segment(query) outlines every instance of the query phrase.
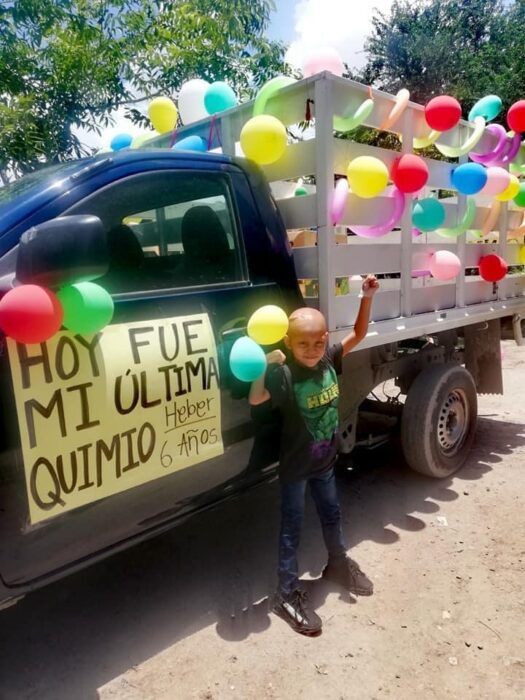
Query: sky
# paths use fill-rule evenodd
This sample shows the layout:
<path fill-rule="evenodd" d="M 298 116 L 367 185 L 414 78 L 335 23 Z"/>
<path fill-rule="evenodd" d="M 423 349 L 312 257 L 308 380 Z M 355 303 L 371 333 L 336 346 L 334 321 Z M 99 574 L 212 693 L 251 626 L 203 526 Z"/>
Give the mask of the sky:
<path fill-rule="evenodd" d="M 289 45 L 286 59 L 295 67 L 300 68 L 308 51 L 315 47 L 328 46 L 335 48 L 350 68 L 362 67 L 365 62 L 363 43 L 371 29 L 371 19 L 375 8 L 381 11 L 388 11 L 393 0 L 276 0 L 276 11 L 272 16 L 267 34 L 270 38 L 280 40 Z M 114 135 L 125 132 L 135 136 L 144 131 L 132 125 L 124 116 L 124 110 L 121 109 L 113 115 L 115 119 L 115 125 L 105 131 L 101 138 L 93 134 L 82 132 L 80 136 L 83 142 L 90 146 L 100 148 L 107 148 Z M 359 1 L 359 11 L 356 11 L 356 5 Z"/>

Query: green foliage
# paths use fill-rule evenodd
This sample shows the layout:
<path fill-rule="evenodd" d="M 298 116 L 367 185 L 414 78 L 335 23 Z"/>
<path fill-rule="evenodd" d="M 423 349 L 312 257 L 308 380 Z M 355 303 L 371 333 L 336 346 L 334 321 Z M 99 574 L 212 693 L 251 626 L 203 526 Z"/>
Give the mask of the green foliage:
<path fill-rule="evenodd" d="M 86 154 L 86 150 L 70 128 L 79 127 L 99 133 L 108 125 L 111 111 L 122 105 L 129 106 L 129 116 L 136 122 L 147 121 L 131 105 L 140 98 L 164 94 L 175 96 L 182 83 L 189 78 L 200 77 L 210 80 L 226 80 L 241 97 L 251 96 L 258 86 L 277 73 L 288 70 L 283 61 L 284 46 L 263 37 L 274 5 L 271 0 L 115 0 L 9 0 L 0 4 L 0 177 L 15 176 L 34 169 L 44 162 L 57 162 Z"/>
<path fill-rule="evenodd" d="M 365 45 L 368 56 L 368 62 L 361 76 L 364 81 L 393 93 L 404 87 L 409 89 L 413 100 L 423 104 L 435 95 L 451 93 L 461 102 L 465 116 L 477 100 L 487 94 L 498 94 L 507 106 L 524 96 L 525 69 L 522 58 L 525 35 L 525 1 L 519 0 L 511 4 L 496 0 L 419 0 L 414 1 L 398 0 L 393 3 L 390 13 L 377 13 L 373 20 L 373 29 Z"/>

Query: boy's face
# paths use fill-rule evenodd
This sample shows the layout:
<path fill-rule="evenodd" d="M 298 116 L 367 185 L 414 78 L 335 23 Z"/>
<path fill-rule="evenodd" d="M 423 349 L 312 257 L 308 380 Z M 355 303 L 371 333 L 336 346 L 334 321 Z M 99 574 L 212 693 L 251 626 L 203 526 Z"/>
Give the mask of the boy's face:
<path fill-rule="evenodd" d="M 325 354 L 328 333 L 323 329 L 304 329 L 296 328 L 285 337 L 285 344 L 292 354 L 297 363 L 309 368 L 314 368 Z"/>

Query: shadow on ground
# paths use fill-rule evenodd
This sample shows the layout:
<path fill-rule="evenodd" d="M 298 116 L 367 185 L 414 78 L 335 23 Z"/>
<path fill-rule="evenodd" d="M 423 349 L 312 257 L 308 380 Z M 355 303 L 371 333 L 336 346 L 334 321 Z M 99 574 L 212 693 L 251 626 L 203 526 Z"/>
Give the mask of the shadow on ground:
<path fill-rule="evenodd" d="M 275 618 L 269 616 L 267 599 L 275 587 L 276 550 L 278 523 L 278 487 L 275 481 L 186 523 L 174 530 L 32 594 L 16 606 L 0 614 L 2 649 L 0 656 L 0 699 L 79 700 L 97 698 L 97 689 L 120 674 L 202 628 L 212 624 L 224 640 L 240 640 L 268 629 Z M 424 529 L 425 523 L 417 514 L 438 513 L 442 504 L 461 497 L 467 482 L 478 479 L 499 464 L 503 457 L 525 443 L 525 425 L 480 418 L 477 440 L 467 465 L 452 479 L 435 481 L 408 471 L 392 449 L 358 455 L 356 467 L 339 481 L 347 543 L 352 547 L 367 539 L 383 547 L 401 540 L 404 532 Z M 325 563 L 321 534 L 313 507 L 309 502 L 301 552 L 302 572 L 318 577 Z M 321 605 L 330 589 L 322 582 L 309 583 L 316 605 Z"/>

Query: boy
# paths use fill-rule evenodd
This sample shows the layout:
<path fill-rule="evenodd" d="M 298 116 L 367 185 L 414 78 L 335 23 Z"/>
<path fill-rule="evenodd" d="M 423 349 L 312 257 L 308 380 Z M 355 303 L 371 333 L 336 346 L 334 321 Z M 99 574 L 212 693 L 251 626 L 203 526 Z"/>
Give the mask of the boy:
<path fill-rule="evenodd" d="M 299 589 L 297 554 L 303 518 L 306 486 L 309 485 L 322 526 L 324 540 L 328 551 L 328 562 L 322 573 L 324 578 L 338 583 L 357 595 L 372 595 L 373 585 L 355 562 L 348 558 L 342 532 L 340 509 L 335 485 L 334 464 L 337 455 L 338 393 L 337 374 L 341 373 L 341 358 L 348 353 L 366 336 L 373 296 L 380 285 L 374 275 L 368 275 L 362 286 L 362 298 L 353 331 L 340 342 L 327 350 L 326 345 L 328 334 L 324 317 L 318 310 L 302 307 L 291 314 L 285 344 L 289 352 L 289 363 L 284 365 L 286 357 L 279 349 L 267 354 L 269 364 L 266 374 L 251 384 L 249 399 L 251 406 L 270 401 L 282 414 L 282 429 L 279 473 L 281 489 L 281 525 L 279 545 L 279 584 L 273 610 L 297 632 L 308 635 L 319 635 L 323 623 L 316 613 L 309 609 L 305 592 Z"/>

